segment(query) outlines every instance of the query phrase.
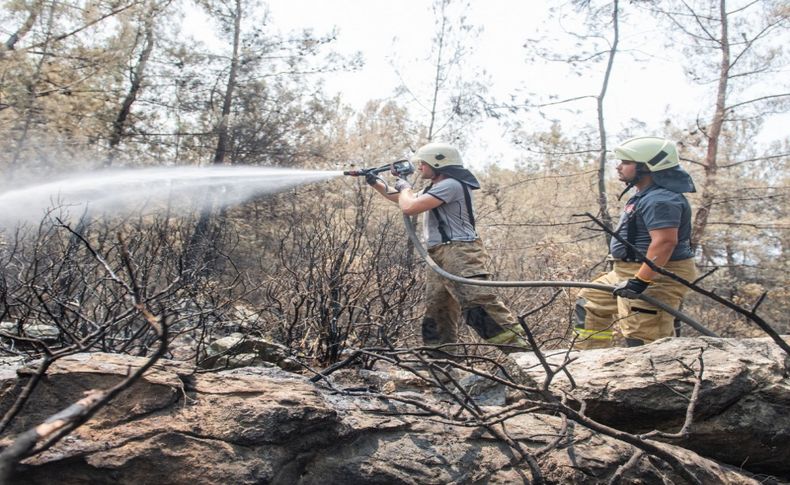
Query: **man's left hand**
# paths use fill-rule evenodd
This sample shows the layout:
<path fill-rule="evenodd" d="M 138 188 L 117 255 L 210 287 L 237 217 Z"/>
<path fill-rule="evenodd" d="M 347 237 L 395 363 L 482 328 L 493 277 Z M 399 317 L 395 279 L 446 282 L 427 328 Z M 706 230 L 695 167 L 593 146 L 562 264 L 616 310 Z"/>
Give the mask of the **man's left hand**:
<path fill-rule="evenodd" d="M 412 186 L 407 180 L 400 178 L 394 183 L 394 188 L 399 192 L 403 191 L 405 189 L 410 189 L 413 187 Z"/>
<path fill-rule="evenodd" d="M 627 298 L 634 298 L 646 290 L 650 283 L 636 278 L 631 278 L 619 284 L 614 288 L 613 293 L 616 296 Z"/>

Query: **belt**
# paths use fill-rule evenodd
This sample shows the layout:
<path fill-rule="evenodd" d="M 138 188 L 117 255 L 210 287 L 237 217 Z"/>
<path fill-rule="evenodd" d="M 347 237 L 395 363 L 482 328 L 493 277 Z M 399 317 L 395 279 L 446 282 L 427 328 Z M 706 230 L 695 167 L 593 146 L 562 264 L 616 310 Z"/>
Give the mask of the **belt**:
<path fill-rule="evenodd" d="M 472 240 L 451 240 L 446 242 L 442 242 L 434 245 L 426 249 L 429 253 L 433 251 L 437 250 L 441 247 L 453 244 L 474 243 L 481 240 L 479 238 Z"/>

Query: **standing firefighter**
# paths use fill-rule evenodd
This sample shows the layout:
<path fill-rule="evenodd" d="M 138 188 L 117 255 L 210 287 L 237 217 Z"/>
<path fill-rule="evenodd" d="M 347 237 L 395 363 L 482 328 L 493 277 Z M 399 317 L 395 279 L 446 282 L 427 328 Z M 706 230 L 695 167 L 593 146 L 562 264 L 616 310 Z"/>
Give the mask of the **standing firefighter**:
<path fill-rule="evenodd" d="M 431 143 L 421 147 L 410 160 L 418 167 L 420 176 L 431 182 L 422 192 L 414 193 L 408 181 L 401 178 L 395 184 L 396 193 L 388 193 L 385 185 L 372 175 L 365 177 L 368 183 L 388 199 L 397 203 L 405 215 L 425 214 L 423 228 L 429 254 L 439 266 L 450 273 L 467 278 L 490 279 L 491 275 L 488 269 L 490 258 L 476 231 L 471 191 L 481 188 L 479 182 L 471 172 L 464 167 L 460 154 L 455 147 L 442 143 Z M 519 329 L 512 314 L 489 287 L 458 284 L 444 278 L 432 271 L 427 271 L 425 300 L 426 310 L 422 325 L 422 340 L 427 346 L 458 342 L 458 323 L 462 313 L 467 323 L 489 344 L 520 345 L 524 343 L 517 333 Z"/>
<path fill-rule="evenodd" d="M 620 180 L 628 184 L 620 197 L 634 186 L 637 190 L 624 207 L 616 233 L 633 246 L 655 264 L 689 281 L 695 279 L 696 273 L 690 241 L 691 231 L 691 208 L 683 193 L 696 191 L 692 179 L 680 166 L 676 146 L 672 141 L 656 137 L 640 137 L 627 140 L 613 150 L 620 162 L 617 169 Z M 576 347 L 581 349 L 611 347 L 613 342 L 613 323 L 617 324 L 627 346 L 636 346 L 674 335 L 673 316 L 641 300 L 631 299 L 646 290 L 648 295 L 674 308 L 678 308 L 688 288 L 666 276 L 656 273 L 646 264 L 639 262 L 634 251 L 613 238 L 609 247 L 614 263 L 612 271 L 596 279 L 596 283 L 617 286 L 612 294 L 602 290 L 582 289 L 576 304 Z"/>

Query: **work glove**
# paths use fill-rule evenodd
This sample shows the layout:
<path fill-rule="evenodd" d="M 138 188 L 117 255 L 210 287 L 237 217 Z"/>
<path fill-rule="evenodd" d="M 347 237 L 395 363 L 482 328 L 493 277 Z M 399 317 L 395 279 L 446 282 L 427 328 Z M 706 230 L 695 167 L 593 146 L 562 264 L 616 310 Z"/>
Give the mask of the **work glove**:
<path fill-rule="evenodd" d="M 613 291 L 613 295 L 625 298 L 634 298 L 646 290 L 651 283 L 635 277 L 622 282 L 615 287 Z"/>
<path fill-rule="evenodd" d="M 394 187 L 397 192 L 401 192 L 403 190 L 408 188 L 408 189 L 412 188 L 412 186 L 407 180 L 400 178 L 395 182 Z"/>
<path fill-rule="evenodd" d="M 368 185 L 373 186 L 377 184 L 378 180 L 377 176 L 374 174 L 370 172 L 369 172 L 365 174 L 365 180 Z"/>

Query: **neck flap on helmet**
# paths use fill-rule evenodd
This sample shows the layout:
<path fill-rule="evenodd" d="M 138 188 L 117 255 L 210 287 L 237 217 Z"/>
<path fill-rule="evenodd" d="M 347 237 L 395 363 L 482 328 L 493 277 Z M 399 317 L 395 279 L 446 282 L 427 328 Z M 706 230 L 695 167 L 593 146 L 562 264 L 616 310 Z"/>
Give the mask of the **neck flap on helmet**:
<path fill-rule="evenodd" d="M 480 184 L 477 178 L 467 169 L 458 165 L 450 165 L 443 167 L 433 169 L 438 173 L 451 177 L 463 183 L 468 186 L 473 190 L 480 189 Z"/>
<path fill-rule="evenodd" d="M 677 193 L 683 193 L 696 192 L 696 189 L 693 180 L 689 174 L 679 166 L 676 166 L 669 169 L 656 172 L 652 174 L 653 182 L 657 185 L 667 190 Z"/>

